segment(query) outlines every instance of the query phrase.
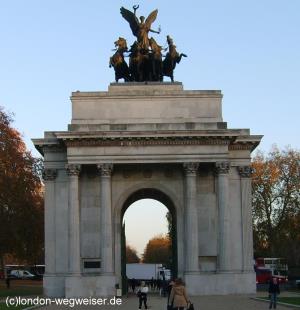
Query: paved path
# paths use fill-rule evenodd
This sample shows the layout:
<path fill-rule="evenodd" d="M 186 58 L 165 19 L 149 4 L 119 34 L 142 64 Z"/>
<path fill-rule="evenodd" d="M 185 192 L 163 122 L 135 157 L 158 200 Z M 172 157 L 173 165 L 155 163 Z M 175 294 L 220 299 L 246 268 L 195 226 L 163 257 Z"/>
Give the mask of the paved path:
<path fill-rule="evenodd" d="M 261 310 L 268 309 L 268 303 L 257 301 L 250 298 L 255 297 L 254 295 L 250 296 L 240 295 L 230 296 L 210 296 L 192 297 L 191 299 L 194 304 L 195 310 Z M 84 306 L 71 308 L 67 307 L 59 307 L 53 306 L 43 307 L 42 309 L 52 310 L 57 309 L 86 309 L 84 310 L 92 309 L 96 309 L 110 310 L 114 309 L 127 310 L 138 310 L 138 298 L 133 296 L 128 298 L 124 298 L 121 306 L 99 306 L 95 307 L 91 306 Z M 156 295 L 152 295 L 154 296 L 149 296 L 148 301 L 149 309 L 158 310 L 166 310 L 166 298 L 159 297 Z M 277 310 L 281 310 L 294 309 L 292 308 L 288 308 L 283 306 L 277 305 Z"/>

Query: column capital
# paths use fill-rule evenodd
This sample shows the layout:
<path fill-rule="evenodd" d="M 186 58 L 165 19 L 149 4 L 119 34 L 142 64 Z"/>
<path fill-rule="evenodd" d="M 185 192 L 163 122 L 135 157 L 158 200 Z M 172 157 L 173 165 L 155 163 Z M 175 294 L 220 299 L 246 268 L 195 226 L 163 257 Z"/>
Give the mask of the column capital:
<path fill-rule="evenodd" d="M 225 161 L 223 162 L 216 162 L 215 170 L 216 174 L 228 174 L 229 172 L 230 167 L 230 163 L 229 161 Z"/>
<path fill-rule="evenodd" d="M 183 165 L 184 171 L 186 175 L 196 175 L 199 165 L 199 163 L 195 162 L 187 162 L 183 163 Z"/>
<path fill-rule="evenodd" d="M 250 178 L 253 171 L 252 167 L 248 165 L 244 165 L 246 166 L 238 166 L 237 168 L 239 173 L 242 178 Z"/>
<path fill-rule="evenodd" d="M 43 169 L 42 176 L 44 181 L 52 181 L 56 179 L 57 175 L 57 169 L 47 168 L 48 169 Z"/>
<path fill-rule="evenodd" d="M 80 171 L 81 169 L 81 165 L 79 164 L 66 164 L 65 169 L 66 167 L 67 174 L 70 176 L 79 176 Z"/>
<path fill-rule="evenodd" d="M 101 176 L 111 176 L 111 175 L 113 168 L 113 164 L 111 163 L 104 163 L 102 164 L 98 164 L 97 167 Z"/>

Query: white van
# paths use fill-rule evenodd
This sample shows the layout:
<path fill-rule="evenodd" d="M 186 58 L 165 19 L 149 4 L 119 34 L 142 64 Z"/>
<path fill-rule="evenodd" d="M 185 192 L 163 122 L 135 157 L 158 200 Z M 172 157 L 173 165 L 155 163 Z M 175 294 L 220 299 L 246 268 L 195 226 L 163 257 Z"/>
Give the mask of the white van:
<path fill-rule="evenodd" d="M 26 270 L 11 270 L 10 275 L 10 276 L 21 279 L 33 279 L 35 276 L 33 274 Z"/>

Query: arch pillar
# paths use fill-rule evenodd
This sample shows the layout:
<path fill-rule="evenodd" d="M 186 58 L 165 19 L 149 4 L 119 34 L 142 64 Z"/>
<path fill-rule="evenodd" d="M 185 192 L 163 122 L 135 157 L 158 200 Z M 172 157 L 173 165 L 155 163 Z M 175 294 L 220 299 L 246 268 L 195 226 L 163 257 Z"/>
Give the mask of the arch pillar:
<path fill-rule="evenodd" d="M 200 164 L 193 162 L 189 163 L 184 163 L 183 166 L 185 174 L 185 208 L 184 212 L 185 224 L 185 249 L 186 247 L 185 256 L 185 273 L 191 273 L 199 271 L 199 261 L 198 228 L 197 200 L 196 202 L 197 187 L 196 184 L 197 170 Z"/>
<path fill-rule="evenodd" d="M 229 207 L 229 181 L 228 176 L 230 167 L 230 163 L 226 161 L 227 162 L 220 162 L 216 163 L 216 167 L 215 171 L 217 175 L 217 183 L 218 195 L 217 193 L 218 201 L 218 209 L 219 213 L 218 217 L 219 229 L 218 263 L 218 267 L 219 271 L 229 271 L 230 269 L 229 245 L 231 241 L 229 237 L 230 226 Z"/>
<path fill-rule="evenodd" d="M 100 173 L 101 193 L 101 206 L 102 210 L 101 223 L 102 243 L 101 256 L 101 267 L 102 273 L 107 274 L 113 273 L 113 242 L 112 234 L 113 236 L 112 225 L 112 213 L 111 180 L 111 176 L 113 168 L 113 164 L 98 164 L 97 167 Z"/>
<path fill-rule="evenodd" d="M 65 166 L 69 177 L 69 234 L 70 238 L 69 243 L 69 272 L 74 275 L 79 275 L 81 272 L 80 242 L 80 214 L 79 191 L 79 174 L 81 169 L 81 165 L 69 164 Z"/>

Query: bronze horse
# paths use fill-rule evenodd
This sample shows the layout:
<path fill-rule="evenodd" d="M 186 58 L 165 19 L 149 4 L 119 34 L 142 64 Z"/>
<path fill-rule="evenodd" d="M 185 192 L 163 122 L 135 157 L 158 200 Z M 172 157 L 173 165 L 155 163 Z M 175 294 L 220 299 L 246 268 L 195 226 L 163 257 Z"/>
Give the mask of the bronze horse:
<path fill-rule="evenodd" d="M 167 41 L 169 48 L 169 50 L 164 60 L 163 61 L 163 76 L 167 76 L 170 77 L 172 82 L 174 82 L 174 70 L 176 66 L 176 64 L 180 63 L 182 57 L 187 57 L 187 55 L 182 53 L 180 54 L 177 52 L 176 47 L 173 43 L 172 37 L 171 39 L 170 36 L 167 36 Z"/>
<path fill-rule="evenodd" d="M 122 38 L 120 36 L 118 40 L 114 42 L 116 48 L 116 52 L 115 53 L 110 59 L 109 63 L 109 67 L 113 67 L 115 71 L 115 81 L 118 82 L 118 80 L 123 78 L 125 82 L 127 82 L 131 80 L 128 66 L 124 58 L 124 52 L 128 51 L 126 39 Z"/>

